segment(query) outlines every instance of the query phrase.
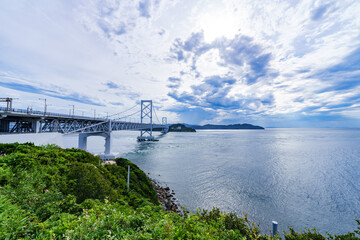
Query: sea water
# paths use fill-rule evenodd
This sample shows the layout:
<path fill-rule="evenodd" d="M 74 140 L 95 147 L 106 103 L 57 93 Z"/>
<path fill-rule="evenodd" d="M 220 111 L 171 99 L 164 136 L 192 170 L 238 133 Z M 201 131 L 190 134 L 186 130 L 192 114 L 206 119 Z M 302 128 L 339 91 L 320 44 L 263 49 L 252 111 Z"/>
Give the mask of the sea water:
<path fill-rule="evenodd" d="M 261 223 L 260 229 L 268 234 L 273 220 L 278 221 L 280 230 L 287 230 L 287 226 L 294 227 L 296 231 L 314 227 L 322 233 L 344 233 L 355 230 L 357 225 L 354 219 L 360 219 L 360 130 L 352 129 L 267 129 L 265 130 L 204 130 L 193 133 L 170 133 L 158 136 L 159 142 L 136 142 L 137 132 L 123 131 L 112 133 L 112 152 L 119 156 L 127 158 L 136 164 L 151 177 L 167 185 L 176 192 L 176 196 L 180 203 L 191 211 L 201 208 L 210 209 L 217 207 L 224 211 L 235 212 L 239 215 L 246 212 L 250 220 Z M 49 140 L 64 147 L 77 147 L 77 136 L 48 135 Z M 91 136 L 88 140 L 88 151 L 95 153 L 104 152 L 104 138 Z M 44 144 L 44 135 L 38 134 L 30 139 L 42 139 L 39 144 Z M 9 141 L 1 137 L 0 142 Z"/>

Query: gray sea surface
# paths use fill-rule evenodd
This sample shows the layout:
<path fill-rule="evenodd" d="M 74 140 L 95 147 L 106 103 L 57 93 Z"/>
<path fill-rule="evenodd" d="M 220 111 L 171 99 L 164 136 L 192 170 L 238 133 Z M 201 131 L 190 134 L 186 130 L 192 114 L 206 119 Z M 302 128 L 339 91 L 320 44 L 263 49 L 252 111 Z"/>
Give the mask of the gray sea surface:
<path fill-rule="evenodd" d="M 127 158 L 136 164 L 151 177 L 167 185 L 174 190 L 180 203 L 190 211 L 194 211 L 198 208 L 211 209 L 216 206 L 224 211 L 248 214 L 249 219 L 261 223 L 260 229 L 268 234 L 273 220 L 278 221 L 280 230 L 287 230 L 287 226 L 294 227 L 296 231 L 314 227 L 322 233 L 328 232 L 337 234 L 355 230 L 357 225 L 354 219 L 360 219 L 360 129 L 267 129 L 265 130 L 201 130 L 195 133 L 170 133 L 158 136 L 159 142 L 136 142 L 137 132 L 126 131 L 112 132 L 112 152 L 120 156 Z M 40 144 L 44 144 L 48 141 L 64 147 L 77 147 L 77 136 L 70 136 L 33 134 L 33 137 L 27 137 Z M 88 151 L 100 154 L 104 149 L 104 139 L 100 137 L 91 137 L 88 141 Z M 9 142 L 10 135 L 7 140 L 0 136 L 0 142 Z"/>

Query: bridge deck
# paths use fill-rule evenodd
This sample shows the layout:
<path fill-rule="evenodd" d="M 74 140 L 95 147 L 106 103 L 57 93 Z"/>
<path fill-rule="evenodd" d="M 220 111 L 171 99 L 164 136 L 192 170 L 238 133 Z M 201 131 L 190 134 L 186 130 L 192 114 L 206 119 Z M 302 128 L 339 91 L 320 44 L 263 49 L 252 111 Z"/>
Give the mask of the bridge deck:
<path fill-rule="evenodd" d="M 159 124 L 142 123 L 125 121 L 103 118 L 95 118 L 83 116 L 46 112 L 25 110 L 23 109 L 11 109 L 11 111 L 6 111 L 6 108 L 0 108 L 0 133 L 11 133 L 52 132 L 58 132 L 67 134 L 72 133 L 84 133 L 107 132 L 123 130 L 143 130 L 157 128 L 163 129 L 167 126 Z"/>

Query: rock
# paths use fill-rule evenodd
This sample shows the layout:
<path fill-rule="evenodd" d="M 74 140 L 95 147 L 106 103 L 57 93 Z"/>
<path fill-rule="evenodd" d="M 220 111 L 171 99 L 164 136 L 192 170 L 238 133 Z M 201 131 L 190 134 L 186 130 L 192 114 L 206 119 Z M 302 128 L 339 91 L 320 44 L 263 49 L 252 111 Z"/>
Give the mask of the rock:
<path fill-rule="evenodd" d="M 150 179 L 151 182 L 155 191 L 156 191 L 158 200 L 160 203 L 164 211 L 174 212 L 178 213 L 183 216 L 184 214 L 180 205 L 174 196 L 175 193 L 174 190 L 170 190 L 169 186 L 163 187 L 159 184 L 159 183 L 152 179 Z"/>
<path fill-rule="evenodd" d="M 172 206 L 171 202 L 167 200 L 165 200 L 165 205 L 168 211 L 169 210 L 170 210 Z"/>

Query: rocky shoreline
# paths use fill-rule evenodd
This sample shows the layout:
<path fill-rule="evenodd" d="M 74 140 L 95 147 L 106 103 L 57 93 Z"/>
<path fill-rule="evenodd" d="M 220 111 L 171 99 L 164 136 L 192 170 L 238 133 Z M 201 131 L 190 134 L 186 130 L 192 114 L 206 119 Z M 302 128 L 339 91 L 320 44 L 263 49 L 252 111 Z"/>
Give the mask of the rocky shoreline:
<path fill-rule="evenodd" d="M 152 184 L 155 191 L 156 191 L 158 200 L 160 203 L 164 211 L 174 212 L 179 214 L 184 215 L 183 210 L 180 204 L 176 198 L 175 199 L 175 194 L 174 190 L 169 190 L 171 189 L 167 186 L 162 186 L 160 183 L 153 179 L 149 178 Z"/>
<path fill-rule="evenodd" d="M 183 216 L 184 216 L 183 208 L 182 207 L 176 198 L 174 190 L 172 190 L 167 186 L 165 186 L 159 182 L 154 179 L 153 179 L 148 176 L 148 177 L 151 182 L 153 186 L 153 188 L 156 192 L 157 194 L 157 198 L 162 207 L 164 211 L 173 212 L 177 213 Z M 112 160 L 106 160 L 108 161 L 103 161 L 102 165 L 111 164 L 115 164 L 116 166 L 116 161 Z"/>

